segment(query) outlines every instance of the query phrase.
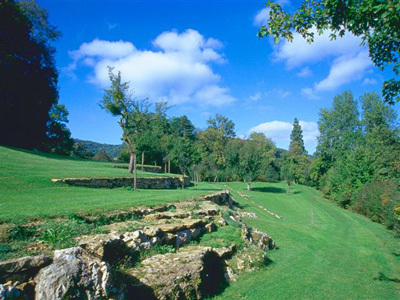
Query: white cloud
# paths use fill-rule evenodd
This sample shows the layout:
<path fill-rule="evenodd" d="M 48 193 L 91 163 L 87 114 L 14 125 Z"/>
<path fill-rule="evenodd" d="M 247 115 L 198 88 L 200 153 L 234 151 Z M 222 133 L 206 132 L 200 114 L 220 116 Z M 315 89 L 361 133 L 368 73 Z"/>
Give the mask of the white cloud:
<path fill-rule="evenodd" d="M 331 32 L 327 31 L 320 35 L 314 30 L 314 34 L 315 38 L 313 43 L 309 44 L 297 33 L 294 34 L 294 40 L 292 43 L 285 41 L 274 48 L 274 58 L 278 61 L 283 61 L 289 70 L 301 67 L 306 64 L 308 65 L 296 74 L 300 77 L 306 77 L 312 74 L 309 65 L 320 61 L 333 60 L 330 66 L 329 74 L 323 79 L 315 83 L 313 87 L 302 88 L 302 94 L 311 99 L 315 99 L 319 98 L 317 93 L 324 91 L 333 91 L 348 83 L 360 80 L 368 73 L 368 69 L 373 65 L 368 55 L 368 51 L 366 46 L 361 46 L 361 38 L 357 37 L 350 33 L 346 33 L 344 37 L 331 41 L 330 36 Z"/>
<path fill-rule="evenodd" d="M 313 74 L 312 70 L 308 67 L 306 67 L 301 70 L 301 71 L 297 73 L 297 76 L 301 78 L 306 78 L 312 76 Z"/>
<path fill-rule="evenodd" d="M 266 8 L 259 10 L 256 14 L 253 20 L 253 25 L 256 26 L 266 25 L 267 22 L 269 18 L 269 11 L 271 11 L 267 8 Z"/>
<path fill-rule="evenodd" d="M 250 96 L 249 99 L 253 101 L 257 101 L 261 99 L 262 95 L 260 92 L 259 92 L 255 93 L 256 94 Z"/>
<path fill-rule="evenodd" d="M 113 42 L 96 39 L 89 43 L 83 43 L 78 50 L 72 51 L 69 52 L 70 56 L 76 61 L 85 57 L 93 57 L 112 58 L 116 59 L 117 58 L 125 57 L 131 54 L 136 50 L 133 44 L 129 42 L 125 42 L 121 40 Z"/>
<path fill-rule="evenodd" d="M 373 65 L 372 64 L 367 51 L 363 51 L 354 56 L 342 56 L 335 60 L 332 65 L 328 77 L 323 80 L 315 85 L 315 91 L 330 91 L 334 90 L 343 85 L 350 82 L 361 79 L 364 75 L 367 68 Z"/>
<path fill-rule="evenodd" d="M 311 88 L 302 88 L 301 91 L 302 95 L 303 95 L 307 98 L 312 100 L 316 100 L 320 99 L 320 97 L 316 95 L 315 91 Z"/>
<path fill-rule="evenodd" d="M 363 82 L 363 85 L 373 85 L 377 84 L 377 80 L 373 78 L 365 78 Z"/>
<path fill-rule="evenodd" d="M 137 98 L 148 97 L 154 101 L 164 98 L 171 104 L 194 103 L 204 106 L 220 106 L 231 103 L 236 100 L 229 92 L 227 88 L 220 86 L 220 76 L 213 71 L 211 63 L 225 63 L 224 55 L 216 51 L 223 46 L 221 42 L 212 38 L 206 39 L 197 31 L 189 29 L 182 33 L 178 33 L 174 31 L 164 32 L 157 37 L 152 43 L 159 51 L 139 50 L 132 43 L 124 41 L 113 42 L 98 40 L 82 44 L 78 50 L 71 51 L 70 55 L 74 62 L 67 68 L 72 71 L 82 64 L 92 67 L 94 72 L 89 77 L 90 82 L 104 88 L 109 86 L 108 70 L 106 66 L 111 66 L 121 73 L 124 81 L 128 81 L 135 92 Z"/>
<path fill-rule="evenodd" d="M 252 132 L 261 132 L 271 139 L 276 142 L 278 147 L 282 147 L 288 149 L 290 141 L 290 134 L 292 130 L 293 126 L 291 122 L 275 121 L 271 121 L 260 124 L 254 127 L 249 130 L 249 134 Z M 305 146 L 309 153 L 313 153 L 317 144 L 317 137 L 319 134 L 318 127 L 318 123 L 314 122 L 299 121 L 299 123 L 302 128 L 303 134 L 303 138 Z"/>
<path fill-rule="evenodd" d="M 297 33 L 294 33 L 294 37 L 293 42 L 284 41 L 276 46 L 274 50 L 274 58 L 279 61 L 284 61 L 287 68 L 291 69 L 299 67 L 305 64 L 314 63 L 330 57 L 337 57 L 343 55 L 355 55 L 367 47 L 361 47 L 361 38 L 355 36 L 348 32 L 343 38 L 338 37 L 336 40 L 330 41 L 330 32 L 326 31 L 320 36 L 314 29 L 314 42 L 310 44 Z"/>

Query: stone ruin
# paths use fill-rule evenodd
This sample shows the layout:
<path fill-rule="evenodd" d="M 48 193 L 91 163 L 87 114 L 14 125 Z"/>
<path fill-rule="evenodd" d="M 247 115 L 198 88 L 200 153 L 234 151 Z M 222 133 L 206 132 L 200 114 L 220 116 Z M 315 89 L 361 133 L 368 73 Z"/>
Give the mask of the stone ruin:
<path fill-rule="evenodd" d="M 143 208 L 141 220 L 133 220 L 106 225 L 111 233 L 77 237 L 77 246 L 67 249 L 55 250 L 52 257 L 44 255 L 16 259 L 0 262 L 0 299 L 156 299 L 200 299 L 214 295 L 230 282 L 238 279 L 238 273 L 255 268 L 245 265 L 255 259 L 254 253 L 265 256 L 265 250 L 275 249 L 274 241 L 265 233 L 248 227 L 242 222 L 240 213 L 232 209 L 235 203 L 228 190 L 203 197 L 200 201 L 185 201 L 164 206 L 173 210 Z M 223 216 L 229 211 L 236 223 L 242 226 L 241 237 L 246 245 L 246 249 L 238 250 L 235 244 L 228 247 L 213 248 L 189 243 L 203 235 L 217 230 L 223 226 L 231 226 Z M 152 255 L 138 262 L 138 254 L 166 245 L 175 251 L 168 253 Z M 142 228 L 121 233 L 126 228 L 133 225 Z"/>

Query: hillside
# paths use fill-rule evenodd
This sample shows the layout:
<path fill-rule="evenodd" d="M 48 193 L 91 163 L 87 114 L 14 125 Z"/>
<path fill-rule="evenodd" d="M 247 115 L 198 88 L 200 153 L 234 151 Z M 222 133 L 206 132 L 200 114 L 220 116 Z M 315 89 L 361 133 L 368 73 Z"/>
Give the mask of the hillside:
<path fill-rule="evenodd" d="M 49 179 L 56 177 L 91 176 L 126 176 L 126 170 L 111 168 L 112 164 L 102 163 L 0 147 L 0 220 L 3 226 L 26 223 L 31 219 L 41 220 L 48 226 L 56 226 L 57 222 L 47 219 L 66 215 L 68 222 L 61 227 L 66 229 L 67 223 L 76 226 L 76 214 L 83 215 L 99 216 L 99 228 L 90 227 L 92 231 L 101 231 L 101 224 L 107 224 L 107 214 L 112 212 L 117 216 L 121 216 L 132 208 L 140 205 L 153 206 L 181 200 L 199 195 L 203 195 L 228 188 L 241 209 L 255 214 L 256 218 L 244 217 L 243 221 L 249 226 L 259 229 L 272 237 L 278 249 L 267 252 L 267 265 L 258 270 L 241 274 L 237 282 L 232 282 L 214 299 L 398 299 L 400 295 L 400 240 L 393 237 L 392 233 L 379 224 L 370 221 L 364 217 L 345 210 L 322 198 L 319 192 L 309 187 L 293 184 L 291 194 L 287 195 L 284 183 L 253 183 L 251 192 L 247 192 L 245 183 L 205 183 L 183 190 L 139 190 L 135 192 L 127 188 L 107 189 L 95 189 L 54 184 Z M 17 240 L 11 248 L 8 240 L 1 236 L 0 255 L 6 257 L 27 253 L 27 243 Z M 315 224 L 311 225 L 311 200 L 315 207 Z M 12 233 L 19 238 L 24 238 L 24 230 Z M 224 235 L 224 230 L 217 229 L 216 234 Z M 115 217 L 114 222 L 122 222 L 121 217 Z M 140 173 L 140 176 L 151 176 L 155 174 Z M 82 227 L 72 227 L 75 231 Z M 244 198 L 244 193 L 251 197 Z M 82 229 L 89 230 L 87 225 Z"/>
<path fill-rule="evenodd" d="M 51 182 L 52 178 L 79 177 L 95 177 L 132 176 L 126 169 L 114 168 L 115 163 L 99 162 L 54 155 L 31 151 L 0 147 L 0 221 L 18 218 L 30 218 L 63 215 L 80 211 L 93 211 L 99 209 L 116 209 L 141 204 L 156 205 L 175 197 L 179 200 L 201 192 L 190 189 L 180 190 L 170 190 L 160 193 L 154 190 L 132 194 L 132 190 L 120 188 L 112 190 L 108 189 L 93 189 L 81 187 L 72 187 Z M 150 173 L 138 171 L 138 177 L 154 177 L 155 173 Z M 157 174 L 157 176 L 176 176 L 176 174 Z"/>
<path fill-rule="evenodd" d="M 101 151 L 104 151 L 111 158 L 118 158 L 120 152 L 123 148 L 123 144 L 116 145 L 106 144 L 99 143 L 91 141 L 76 139 L 74 139 L 74 142 L 82 145 L 84 151 L 86 151 L 95 155 Z"/>

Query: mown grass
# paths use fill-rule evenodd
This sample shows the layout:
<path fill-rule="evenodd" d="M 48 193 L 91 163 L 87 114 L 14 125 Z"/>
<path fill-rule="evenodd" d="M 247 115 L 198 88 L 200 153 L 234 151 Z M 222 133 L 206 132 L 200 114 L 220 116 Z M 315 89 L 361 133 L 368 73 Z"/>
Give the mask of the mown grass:
<path fill-rule="evenodd" d="M 322 198 L 319 192 L 308 187 L 294 185 L 291 194 L 287 195 L 284 183 L 254 183 L 252 192 L 247 192 L 245 183 L 228 183 L 227 187 L 250 195 L 251 199 L 246 199 L 233 192 L 235 198 L 245 210 L 256 212 L 258 219 L 245 219 L 248 225 L 259 229 L 267 233 L 275 240 L 278 250 L 268 252 L 268 256 L 272 263 L 267 267 L 252 273 L 242 274 L 237 282 L 233 283 L 214 299 L 400 299 L 400 240 L 396 238 L 380 224 L 373 223 L 364 217 L 342 209 Z M 109 164 L 65 158 L 0 147 L 0 221 L 18 222 L 22 219 L 41 217 L 45 218 L 80 213 L 94 213 L 98 211 L 116 210 L 139 205 L 155 205 L 175 201 L 225 188 L 224 184 L 203 183 L 198 186 L 182 190 L 140 190 L 136 192 L 126 189 L 96 189 L 73 187 L 52 183 L 49 179 L 58 177 L 103 176 L 125 176 L 127 170 L 111 168 Z M 226 227 L 215 233 L 203 237 L 199 242 L 212 246 L 225 245 L 223 240 L 227 239 L 231 243 L 237 240 L 237 228 Z M 82 225 L 72 226 L 70 231 L 53 232 L 54 228 L 43 232 L 41 238 L 53 243 L 63 239 L 64 235 L 75 235 L 75 229 Z M 3 242 L 0 246 L 0 251 L 7 257 L 14 250 Z M 311 225 L 311 201 L 315 201 L 315 224 Z M 284 219 L 278 219 L 265 211 L 260 206 L 280 215 Z M 147 175 L 140 172 L 141 177 Z"/>
<path fill-rule="evenodd" d="M 93 213 L 97 211 L 121 209 L 139 205 L 153 206 L 172 201 L 179 201 L 197 195 L 206 194 L 211 190 L 215 190 L 211 184 L 202 184 L 196 187 L 190 187 L 184 190 L 179 189 L 173 190 L 139 190 L 135 192 L 128 188 L 108 189 L 94 189 L 82 187 L 75 187 L 51 182 L 51 178 L 78 177 L 97 177 L 130 176 L 126 169 L 112 168 L 114 164 L 77 159 L 22 150 L 0 147 L 0 222 L 14 221 L 18 219 L 42 218 L 66 215 L 77 213 Z M 157 174 L 138 171 L 138 176 L 142 177 L 163 176 L 171 176 L 171 174 Z"/>
<path fill-rule="evenodd" d="M 250 199 L 243 198 L 235 193 L 235 199 L 249 211 L 254 211 L 258 215 L 258 219 L 245 219 L 248 225 L 264 231 L 273 237 L 279 250 L 267 252 L 273 263 L 266 268 L 241 276 L 238 282 L 234 283 L 214 299 L 400 299 L 400 240 L 396 238 L 380 224 L 373 223 L 364 217 L 342 209 L 321 197 L 319 192 L 304 186 L 294 186 L 290 195 L 285 194 L 285 185 L 280 183 L 275 184 L 255 183 L 253 191 L 247 192 L 243 183 L 234 183 L 227 186 L 250 195 Z M 315 201 L 315 225 L 311 225 L 311 200 Z M 284 217 L 284 219 L 278 219 L 259 207 L 263 207 Z"/>

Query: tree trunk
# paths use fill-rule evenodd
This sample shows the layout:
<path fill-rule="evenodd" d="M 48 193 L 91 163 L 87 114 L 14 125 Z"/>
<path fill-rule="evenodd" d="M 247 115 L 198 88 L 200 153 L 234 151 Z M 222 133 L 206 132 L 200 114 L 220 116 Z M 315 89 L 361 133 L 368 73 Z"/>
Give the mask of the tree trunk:
<path fill-rule="evenodd" d="M 167 164 L 165 161 L 164 166 L 164 173 L 167 173 Z"/>
<path fill-rule="evenodd" d="M 251 182 L 247 182 L 247 190 L 250 191 L 251 189 Z"/>
<path fill-rule="evenodd" d="M 134 164 L 134 185 L 133 187 L 136 192 L 137 189 L 137 166 L 136 159 L 136 155 L 135 153 L 133 158 Z"/>
<path fill-rule="evenodd" d="M 290 183 L 291 182 L 287 181 L 287 194 L 290 194 Z"/>
<path fill-rule="evenodd" d="M 171 173 L 171 162 L 169 157 L 168 160 L 168 173 Z"/>
<path fill-rule="evenodd" d="M 142 154 L 141 171 L 145 170 L 144 169 L 144 165 L 145 151 L 143 151 Z"/>
<path fill-rule="evenodd" d="M 182 189 L 184 189 L 184 182 L 185 176 L 185 172 L 183 172 L 182 183 Z"/>
<path fill-rule="evenodd" d="M 134 164 L 134 153 L 131 152 L 130 155 L 130 160 L 129 165 L 128 172 L 131 173 L 133 172 Z"/>

